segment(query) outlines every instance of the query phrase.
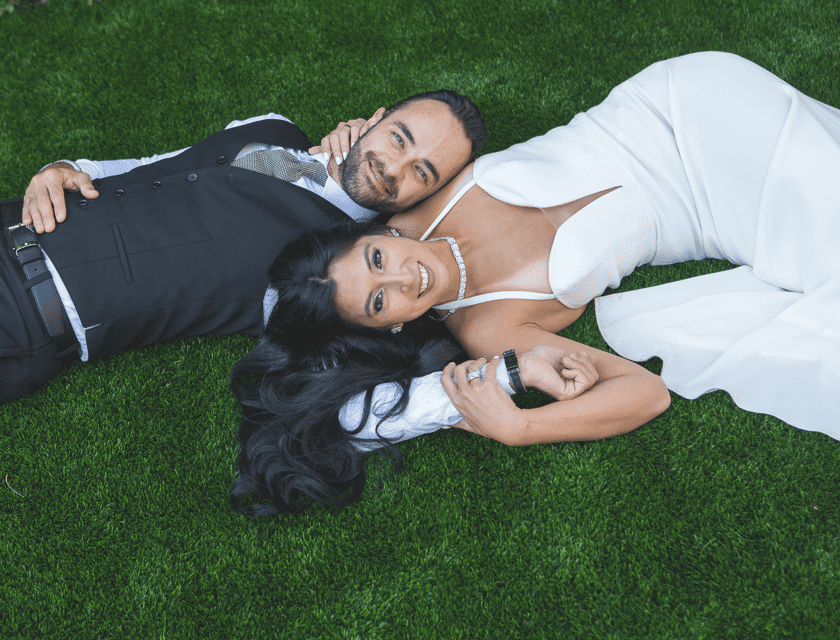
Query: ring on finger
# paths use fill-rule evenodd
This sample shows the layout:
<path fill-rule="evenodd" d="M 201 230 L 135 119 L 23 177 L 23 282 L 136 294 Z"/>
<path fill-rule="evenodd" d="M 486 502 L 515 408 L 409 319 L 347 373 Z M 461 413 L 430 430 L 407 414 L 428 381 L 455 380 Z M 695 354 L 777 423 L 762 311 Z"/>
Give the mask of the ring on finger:
<path fill-rule="evenodd" d="M 468 371 L 467 380 L 468 382 L 476 378 L 480 378 L 481 374 L 480 370 L 476 369 L 471 369 L 473 370 Z"/>

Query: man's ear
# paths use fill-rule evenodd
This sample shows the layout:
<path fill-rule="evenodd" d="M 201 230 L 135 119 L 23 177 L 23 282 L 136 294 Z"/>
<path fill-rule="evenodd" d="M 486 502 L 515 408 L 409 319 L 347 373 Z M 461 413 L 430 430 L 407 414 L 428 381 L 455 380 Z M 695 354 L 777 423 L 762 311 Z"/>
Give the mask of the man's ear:
<path fill-rule="evenodd" d="M 381 120 L 386 109 L 385 107 L 380 107 L 373 115 L 370 119 L 367 120 L 367 128 L 369 129 L 375 125 Z"/>

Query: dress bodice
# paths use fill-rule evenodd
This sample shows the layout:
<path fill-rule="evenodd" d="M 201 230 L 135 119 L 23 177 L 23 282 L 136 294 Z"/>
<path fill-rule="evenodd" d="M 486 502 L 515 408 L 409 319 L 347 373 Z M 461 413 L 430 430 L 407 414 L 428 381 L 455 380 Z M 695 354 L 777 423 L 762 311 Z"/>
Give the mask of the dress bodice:
<path fill-rule="evenodd" d="M 426 240 L 458 201 L 476 184 L 497 199 L 516 205 L 540 208 L 564 204 L 616 186 L 621 187 L 601 196 L 570 217 L 556 230 L 548 260 L 548 275 L 552 293 L 538 293 L 530 291 L 496 291 L 436 306 L 437 310 L 446 311 L 497 300 L 513 299 L 534 300 L 557 300 L 569 308 L 579 308 L 603 293 L 607 287 L 617 287 L 623 277 L 640 265 L 654 260 L 657 246 L 657 223 L 632 181 L 596 156 L 571 144 L 565 144 L 559 153 L 569 166 L 569 172 L 555 166 L 553 179 L 543 176 L 539 163 L 525 156 L 528 152 L 517 145 L 507 151 L 482 157 L 476 163 L 473 172 L 476 177 L 459 190 L 419 239 Z M 541 180 L 549 180 L 550 190 L 540 189 Z M 558 140 L 550 142 L 557 152 Z M 556 175 L 566 175 L 565 180 L 558 180 Z"/>

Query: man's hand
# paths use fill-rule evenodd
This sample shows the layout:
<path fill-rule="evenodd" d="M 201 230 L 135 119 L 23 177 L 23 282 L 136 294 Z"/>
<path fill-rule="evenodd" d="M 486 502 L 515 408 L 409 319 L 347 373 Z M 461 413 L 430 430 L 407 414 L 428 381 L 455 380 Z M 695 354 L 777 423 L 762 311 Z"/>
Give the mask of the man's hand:
<path fill-rule="evenodd" d="M 359 138 L 373 126 L 378 123 L 385 111 L 385 107 L 380 107 L 371 118 L 366 120 L 361 118 L 339 123 L 335 130 L 322 139 L 320 146 L 314 146 L 308 150 L 311 155 L 322 153 L 327 164 L 327 169 L 330 175 L 337 181 L 340 176 L 338 168 L 345 160 L 351 148 Z"/>
<path fill-rule="evenodd" d="M 67 163 L 59 162 L 50 165 L 34 176 L 26 190 L 23 202 L 22 217 L 22 224 L 33 224 L 37 233 L 52 232 L 55 228 L 57 222 L 63 222 L 66 217 L 66 208 L 63 190 L 80 191 L 85 198 L 94 199 L 99 195 L 93 185 L 89 175 L 75 170 Z"/>
<path fill-rule="evenodd" d="M 496 381 L 496 368 L 501 360 L 494 358 L 486 368 L 484 381 L 480 377 L 467 382 L 468 370 L 480 370 L 486 361 L 482 358 L 475 361 L 470 360 L 458 365 L 450 364 L 444 368 L 441 383 L 456 410 L 461 414 L 462 420 L 452 427 L 473 432 L 509 445 L 514 445 L 518 436 L 528 425 L 523 412 L 515 405 L 510 397 Z M 456 379 L 453 383 L 453 372 Z"/>
<path fill-rule="evenodd" d="M 525 386 L 536 388 L 557 400 L 569 400 L 579 396 L 594 385 L 600 378 L 593 358 L 584 352 L 570 353 L 557 346 L 537 346 L 517 355 L 521 378 Z"/>

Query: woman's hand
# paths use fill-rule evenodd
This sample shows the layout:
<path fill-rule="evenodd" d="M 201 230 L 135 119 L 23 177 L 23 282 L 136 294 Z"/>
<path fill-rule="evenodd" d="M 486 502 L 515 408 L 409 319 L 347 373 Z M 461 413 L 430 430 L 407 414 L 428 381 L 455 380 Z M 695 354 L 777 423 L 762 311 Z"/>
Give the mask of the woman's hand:
<path fill-rule="evenodd" d="M 498 383 L 495 376 L 500 360 L 496 356 L 487 367 L 483 381 L 479 376 L 468 382 L 467 375 L 470 370 L 480 370 L 486 361 L 484 358 L 455 365 L 451 363 L 444 368 L 441 383 L 446 393 L 463 419 L 452 426 L 494 439 L 505 444 L 514 445 L 517 437 L 527 426 L 527 421 L 522 411 L 513 402 L 510 397 Z"/>
<path fill-rule="evenodd" d="M 585 352 L 570 353 L 559 347 L 553 346 L 537 346 L 517 355 L 521 378 L 525 386 L 536 388 L 559 401 L 572 399 L 579 396 L 592 387 L 600 378 L 596 368 L 594 358 Z"/>
<path fill-rule="evenodd" d="M 371 121 L 359 118 L 346 122 L 340 122 L 335 130 L 322 139 L 320 146 L 316 146 L 309 149 L 309 154 L 314 155 L 320 153 L 325 154 L 324 159 L 328 160 L 330 155 L 334 158 L 336 165 L 341 165 L 355 142 L 372 126 Z"/>

